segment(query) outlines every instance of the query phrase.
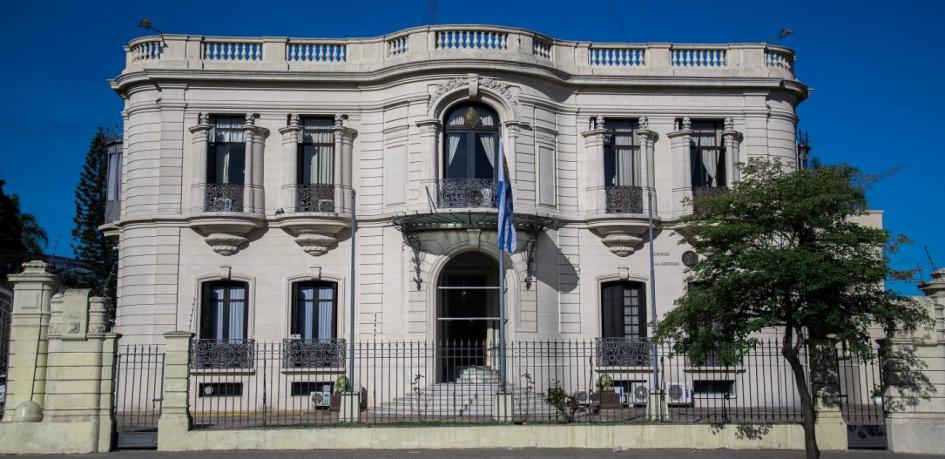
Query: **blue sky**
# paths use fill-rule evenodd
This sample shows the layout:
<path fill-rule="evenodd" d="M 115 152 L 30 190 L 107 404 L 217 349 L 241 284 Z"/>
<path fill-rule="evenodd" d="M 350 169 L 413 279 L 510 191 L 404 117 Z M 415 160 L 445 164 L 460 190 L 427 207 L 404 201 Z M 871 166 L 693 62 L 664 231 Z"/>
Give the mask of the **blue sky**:
<path fill-rule="evenodd" d="M 907 234 L 917 243 L 903 252 L 900 262 L 910 266 L 920 265 L 928 274 L 928 263 L 923 247 L 927 245 L 938 267 L 945 266 L 945 149 L 941 112 L 945 99 L 942 27 L 945 22 L 945 2 L 881 1 L 735 1 L 623 0 L 544 1 L 439 0 L 438 23 L 485 23 L 524 27 L 563 39 L 647 42 L 755 42 L 773 38 L 783 26 L 795 32 L 783 43 L 797 50 L 797 74 L 816 91 L 799 109 L 802 128 L 811 133 L 815 155 L 827 163 L 846 161 L 874 174 L 899 166 L 900 172 L 876 185 L 870 193 L 872 207 L 885 210 L 885 223 L 894 232 Z M 149 17 L 164 33 L 333 37 L 379 35 L 422 23 L 427 0 L 318 2 L 314 1 L 106 1 L 28 1 L 9 4 L 0 17 L 0 88 L 0 106 L 5 117 L 0 123 L 0 177 L 8 182 L 6 191 L 20 194 L 25 211 L 35 214 L 50 234 L 49 251 L 68 256 L 74 191 L 87 146 L 96 126 L 114 127 L 120 124 L 121 101 L 105 83 L 120 71 L 125 61 L 121 46 L 133 37 L 149 33 L 136 27 L 140 17 Z"/>

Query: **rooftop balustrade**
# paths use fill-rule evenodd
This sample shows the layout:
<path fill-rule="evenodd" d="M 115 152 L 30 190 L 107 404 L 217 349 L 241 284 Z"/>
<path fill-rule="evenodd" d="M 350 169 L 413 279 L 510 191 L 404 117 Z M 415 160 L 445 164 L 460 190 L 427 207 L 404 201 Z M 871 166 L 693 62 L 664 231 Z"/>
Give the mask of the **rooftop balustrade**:
<path fill-rule="evenodd" d="M 360 72 L 373 71 L 413 62 L 483 59 L 549 67 L 575 75 L 636 75 L 773 77 L 793 79 L 794 53 L 788 48 L 761 43 L 741 44 L 681 44 L 659 43 L 625 44 L 563 41 L 522 29 L 479 25 L 441 25 L 408 29 L 384 36 L 370 38 L 324 39 L 274 37 L 214 37 L 187 35 L 169 35 L 137 38 L 126 46 L 126 73 L 148 69 L 249 70 Z"/>

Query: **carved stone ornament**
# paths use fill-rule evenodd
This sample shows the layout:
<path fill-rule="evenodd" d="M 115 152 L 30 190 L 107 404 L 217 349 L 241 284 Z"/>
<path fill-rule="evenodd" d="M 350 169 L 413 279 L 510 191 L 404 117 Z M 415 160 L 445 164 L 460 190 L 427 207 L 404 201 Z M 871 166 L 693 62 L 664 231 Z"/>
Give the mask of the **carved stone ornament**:
<path fill-rule="evenodd" d="M 489 89 L 503 96 L 507 100 L 511 101 L 511 87 L 505 83 L 490 77 L 484 77 L 479 80 L 479 85 L 480 87 Z"/>
<path fill-rule="evenodd" d="M 206 243 L 217 253 L 227 256 L 235 253 L 247 242 L 247 238 L 243 236 L 235 234 L 217 233 L 212 233 L 205 238 Z"/>
<path fill-rule="evenodd" d="M 437 100 L 447 93 L 462 87 L 468 84 L 468 78 L 454 78 L 449 80 L 438 83 L 431 99 L 433 101 Z"/>
<path fill-rule="evenodd" d="M 643 242 L 642 238 L 628 234 L 618 233 L 614 233 L 604 236 L 602 239 L 603 244 L 613 253 L 619 256 L 624 257 L 628 256 L 634 253 Z"/>
<path fill-rule="evenodd" d="M 463 87 L 470 87 L 470 97 L 475 98 L 479 96 L 479 88 L 485 88 L 503 97 L 513 107 L 517 106 L 517 102 L 513 99 L 511 85 L 491 77 L 480 77 L 472 74 L 466 77 L 458 77 L 438 83 L 430 100 L 432 103 L 438 100 L 446 94 Z M 474 89 L 472 85 L 476 85 Z"/>
<path fill-rule="evenodd" d="M 326 253 L 337 244 L 337 239 L 334 237 L 313 232 L 303 232 L 295 237 L 295 241 L 303 250 L 305 252 L 313 256 L 318 256 Z"/>

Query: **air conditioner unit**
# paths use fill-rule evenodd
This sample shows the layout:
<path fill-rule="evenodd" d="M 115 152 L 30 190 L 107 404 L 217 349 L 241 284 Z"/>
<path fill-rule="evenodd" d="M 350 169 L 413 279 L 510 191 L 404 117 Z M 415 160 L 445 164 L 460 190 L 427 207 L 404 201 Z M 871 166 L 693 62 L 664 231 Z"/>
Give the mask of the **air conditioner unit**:
<path fill-rule="evenodd" d="M 633 382 L 631 386 L 631 392 L 629 395 L 629 404 L 636 406 L 643 406 L 647 405 L 649 398 L 649 388 L 646 382 Z"/>
<path fill-rule="evenodd" d="M 323 408 L 331 406 L 331 384 L 326 384 L 322 386 L 322 390 L 313 392 L 310 393 L 310 404 L 312 408 Z"/>
<path fill-rule="evenodd" d="M 297 341 L 301 340 L 301 334 L 291 334 L 290 336 L 289 334 L 289 339 L 292 340 Z"/>
<path fill-rule="evenodd" d="M 693 393 L 692 389 L 684 384 L 671 382 L 667 384 L 667 405 L 672 406 L 691 406 L 693 403 Z"/>

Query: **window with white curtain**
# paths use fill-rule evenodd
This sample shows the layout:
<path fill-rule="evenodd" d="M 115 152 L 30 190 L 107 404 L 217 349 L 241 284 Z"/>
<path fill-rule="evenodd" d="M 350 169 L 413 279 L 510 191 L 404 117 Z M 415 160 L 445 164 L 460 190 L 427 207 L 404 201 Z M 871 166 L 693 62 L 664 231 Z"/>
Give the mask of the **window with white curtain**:
<path fill-rule="evenodd" d="M 450 111 L 446 120 L 444 143 L 444 170 L 445 178 L 461 178 L 490 179 L 495 177 L 499 140 L 499 119 L 495 111 L 483 105 L 477 104 L 463 104 Z"/>
<path fill-rule="evenodd" d="M 303 117 L 302 122 L 302 133 L 298 150 L 298 157 L 297 184 L 333 185 L 334 138 L 332 130 L 333 124 L 333 117 Z"/>
<path fill-rule="evenodd" d="M 725 175 L 725 154 L 722 134 L 724 127 L 723 120 L 692 120 L 691 125 L 691 151 L 692 187 L 724 187 L 727 183 Z"/>
<path fill-rule="evenodd" d="M 299 335 L 301 339 L 308 341 L 327 340 L 336 339 L 337 284 L 333 282 L 323 282 L 300 282 L 294 283 L 290 333 L 294 335 Z"/>
<path fill-rule="evenodd" d="M 638 124 L 637 120 L 613 120 L 608 119 L 605 126 L 610 132 L 609 140 L 604 147 L 604 169 L 606 186 L 640 186 L 641 181 L 640 170 L 640 150 L 635 134 Z"/>
<path fill-rule="evenodd" d="M 120 143 L 109 145 L 107 172 L 107 201 L 120 201 L 122 164 L 122 148 Z"/>
<path fill-rule="evenodd" d="M 212 119 L 211 141 L 208 152 L 207 183 L 218 183 L 244 185 L 245 169 L 245 159 L 244 118 L 232 116 L 217 116 Z"/>
<path fill-rule="evenodd" d="M 247 339 L 247 322 L 248 310 L 247 295 L 248 287 L 245 282 L 217 281 L 204 283 L 201 302 L 200 339 L 228 342 L 238 342 Z"/>

